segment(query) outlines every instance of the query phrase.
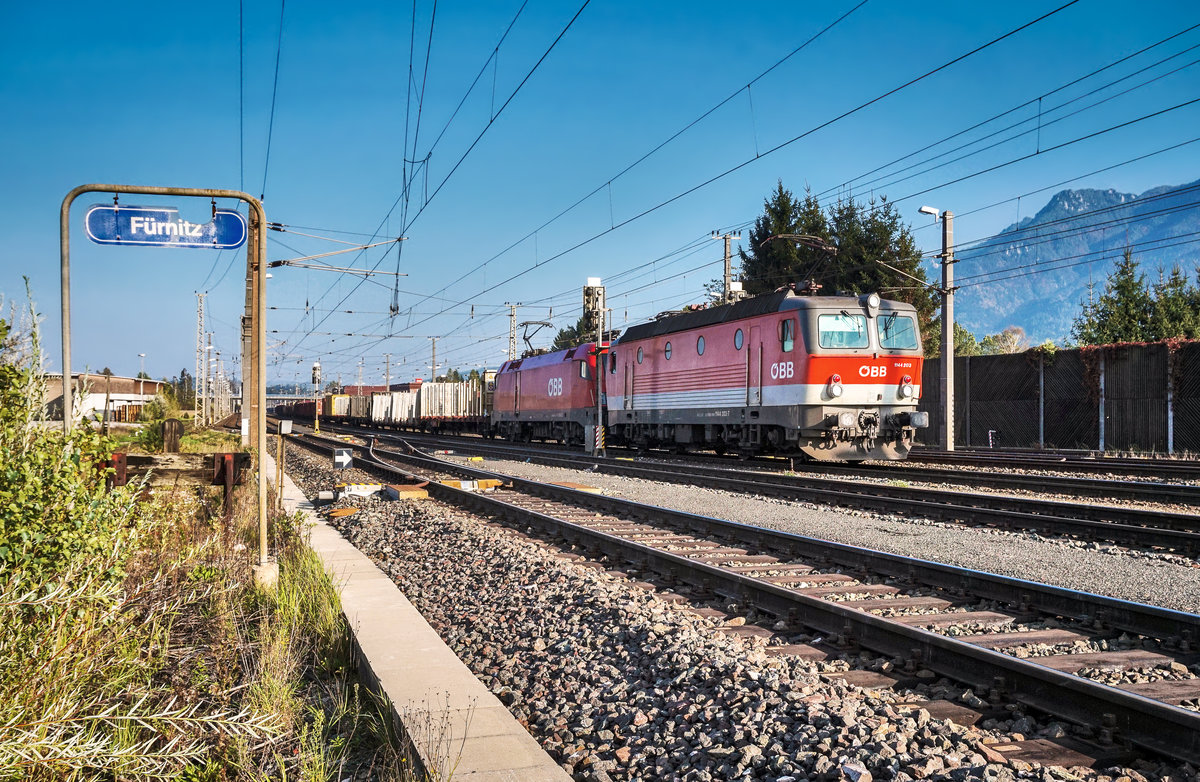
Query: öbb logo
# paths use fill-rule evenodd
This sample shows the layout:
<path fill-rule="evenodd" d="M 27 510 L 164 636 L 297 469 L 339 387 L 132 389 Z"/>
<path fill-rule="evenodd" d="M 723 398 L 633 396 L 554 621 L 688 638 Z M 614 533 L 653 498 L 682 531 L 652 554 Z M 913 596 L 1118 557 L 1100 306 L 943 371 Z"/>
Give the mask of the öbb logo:
<path fill-rule="evenodd" d="M 557 396 L 562 396 L 563 392 L 563 380 L 560 378 L 551 378 L 548 382 L 548 396 L 554 397 Z"/>
<path fill-rule="evenodd" d="M 882 378 L 886 376 L 887 370 L 886 366 L 879 366 L 861 365 L 858 371 L 859 377 L 865 377 Z"/>
<path fill-rule="evenodd" d="M 770 375 L 772 379 L 789 379 L 794 377 L 794 366 L 793 362 L 781 362 L 772 364 L 770 371 Z"/>

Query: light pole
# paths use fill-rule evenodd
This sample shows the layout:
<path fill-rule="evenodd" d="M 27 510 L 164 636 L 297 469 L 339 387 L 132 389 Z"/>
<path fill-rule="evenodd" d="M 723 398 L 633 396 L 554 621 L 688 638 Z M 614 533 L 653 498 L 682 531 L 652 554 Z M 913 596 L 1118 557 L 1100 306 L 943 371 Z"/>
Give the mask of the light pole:
<path fill-rule="evenodd" d="M 954 354 L 953 263 L 955 263 L 953 252 L 953 213 L 947 210 L 939 214 L 939 210 L 930 206 L 921 206 L 918 212 L 933 216 L 936 221 L 940 219 L 942 224 L 942 250 L 940 254 L 942 269 L 942 284 L 940 289 L 942 304 L 941 386 L 943 401 L 944 434 L 943 443 L 945 451 L 954 451 Z"/>
<path fill-rule="evenodd" d="M 139 365 L 139 396 L 144 396 L 144 359 L 146 355 L 145 353 L 139 353 L 138 355 L 140 360 Z"/>

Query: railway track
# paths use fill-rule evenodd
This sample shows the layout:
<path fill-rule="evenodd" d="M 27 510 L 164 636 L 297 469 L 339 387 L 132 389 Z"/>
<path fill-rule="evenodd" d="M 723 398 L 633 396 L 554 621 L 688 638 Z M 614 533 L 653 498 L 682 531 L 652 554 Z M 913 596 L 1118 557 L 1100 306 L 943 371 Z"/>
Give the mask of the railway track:
<path fill-rule="evenodd" d="M 964 522 L 1147 548 L 1162 549 L 1193 557 L 1200 549 L 1200 518 L 1194 515 L 1130 507 L 1091 504 L 863 482 L 802 475 L 757 472 L 692 464 L 683 469 L 672 463 L 632 462 L 626 459 L 588 457 L 586 462 L 602 472 L 655 481 L 701 485 L 730 491 L 922 517 L 941 521 Z M 492 443 L 463 437 L 454 441 L 460 450 L 572 469 L 578 468 L 581 458 L 576 454 L 548 452 L 542 449 Z M 424 442 L 445 443 L 435 438 L 420 438 Z M 386 440 L 390 435 L 374 435 Z"/>
<path fill-rule="evenodd" d="M 676 511 L 603 496 L 576 489 L 513 478 L 416 454 L 370 450 L 356 465 L 410 481 L 420 472 L 502 480 L 505 487 L 489 493 L 463 491 L 434 482 L 427 487 L 435 497 L 575 545 L 613 560 L 637 563 L 666 581 L 729 597 L 786 621 L 822 633 L 848 651 L 858 646 L 900 661 L 898 681 L 922 668 L 964 683 L 985 696 L 971 705 L 984 712 L 1012 701 L 1090 729 L 1096 743 L 1088 745 L 1095 756 L 1118 755 L 1123 744 L 1194 764 L 1200 762 L 1200 713 L 1179 706 L 1184 703 L 1200 704 L 1200 680 L 1188 672 L 1200 637 L 1200 616 Z M 1158 666 L 1176 679 L 1112 686 L 1088 678 L 1098 670 L 1119 671 Z M 821 649 L 792 647 L 783 651 L 804 655 L 823 655 Z"/>
<path fill-rule="evenodd" d="M 1014 472 L 1012 468 L 1054 472 L 1053 466 L 1038 467 L 992 458 L 986 466 L 1010 468 L 1002 470 L 938 468 L 928 461 L 929 466 L 913 466 L 903 462 L 889 463 L 871 463 L 811 462 L 781 457 L 755 457 L 749 460 L 700 452 L 687 454 L 686 461 L 731 469 L 797 473 L 816 476 L 841 476 L 921 482 L 938 482 L 1001 490 L 1029 490 L 1034 483 L 1038 492 L 1080 497 L 1183 505 L 1200 507 L 1200 485 L 1164 481 L 1128 480 Z M 444 442 L 453 441 L 456 447 L 475 449 L 519 446 L 463 435 L 435 436 L 404 432 L 402 437 L 421 442 L 433 437 Z M 361 427 L 336 425 L 330 429 L 363 435 L 369 431 L 378 436 L 386 436 L 379 430 L 365 430 Z M 1189 480 L 1190 474 L 1185 463 L 1172 479 Z M 558 455 L 571 454 L 578 459 L 580 452 L 554 448 Z M 658 458 L 653 454 L 646 454 L 643 458 Z"/>
<path fill-rule="evenodd" d="M 931 448 L 918 447 L 911 450 L 907 459 L 915 462 L 987 467 L 999 464 L 1009 467 L 1067 472 L 1167 478 L 1179 480 L 1200 480 L 1200 463 L 1193 459 L 1146 458 L 1124 458 L 1065 451 L 1057 452 L 1041 452 L 958 450 L 950 452 Z"/>

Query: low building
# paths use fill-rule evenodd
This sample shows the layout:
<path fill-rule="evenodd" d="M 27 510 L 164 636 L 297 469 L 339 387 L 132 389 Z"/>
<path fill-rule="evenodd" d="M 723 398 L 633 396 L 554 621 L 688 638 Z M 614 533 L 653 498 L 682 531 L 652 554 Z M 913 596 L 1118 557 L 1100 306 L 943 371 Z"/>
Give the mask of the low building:
<path fill-rule="evenodd" d="M 153 400 L 163 386 L 170 385 L 165 381 L 110 375 L 72 373 L 73 400 L 78 416 L 85 419 L 114 422 L 136 422 L 145 404 Z M 62 373 L 49 373 L 45 376 L 47 381 L 45 405 L 46 418 L 52 420 L 62 420 Z"/>

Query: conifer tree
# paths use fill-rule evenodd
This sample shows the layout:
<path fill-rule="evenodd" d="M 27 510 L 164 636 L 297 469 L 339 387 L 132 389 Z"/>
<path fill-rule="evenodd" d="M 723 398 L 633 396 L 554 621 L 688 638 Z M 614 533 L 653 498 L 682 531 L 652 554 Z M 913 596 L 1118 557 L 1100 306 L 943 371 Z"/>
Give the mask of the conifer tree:
<path fill-rule="evenodd" d="M 1082 310 L 1072 326 L 1072 335 L 1079 344 L 1086 345 L 1149 341 L 1158 338 L 1152 333 L 1151 324 L 1154 302 L 1144 276 L 1140 273 L 1137 261 L 1133 259 L 1131 250 L 1126 249 L 1122 259 L 1107 278 L 1103 293 L 1094 300 L 1083 303 Z"/>
<path fill-rule="evenodd" d="M 764 203 L 764 213 L 758 217 L 749 233 L 749 249 L 739 249 L 743 289 L 752 296 L 767 293 L 790 282 L 801 282 L 829 260 L 828 253 L 820 249 L 782 240 L 767 242 L 768 238 L 781 234 L 795 234 L 816 236 L 826 240 L 830 235 L 828 221 L 816 198 L 808 190 L 803 201 L 796 200 L 791 192 L 784 188 L 780 179 L 775 192 Z"/>
<path fill-rule="evenodd" d="M 1200 334 L 1200 288 L 1189 284 L 1187 277 L 1179 266 L 1175 266 L 1169 276 L 1154 285 L 1154 297 L 1150 318 L 1150 330 L 1156 340 L 1178 337 L 1197 338 Z"/>
<path fill-rule="evenodd" d="M 851 198 L 841 199 L 824 211 L 809 190 L 803 200 L 797 200 L 780 182 L 749 233 L 749 246 L 739 250 L 743 283 L 746 291 L 753 295 L 769 292 L 789 283 L 801 284 L 811 278 L 822 286 L 821 294 L 878 292 L 885 297 L 911 303 L 916 307 L 923 334 L 927 332 L 937 305 L 937 293 L 928 285 L 915 242 L 895 207 L 884 198 L 862 203 Z M 819 237 L 837 248 L 836 256 L 817 248 L 785 240 L 763 241 L 776 234 L 799 234 Z"/>
<path fill-rule="evenodd" d="M 552 352 L 567 349 L 594 340 L 594 330 L 591 334 L 587 333 L 586 318 L 582 316 L 575 324 L 561 329 L 556 335 L 550 349 Z"/>

